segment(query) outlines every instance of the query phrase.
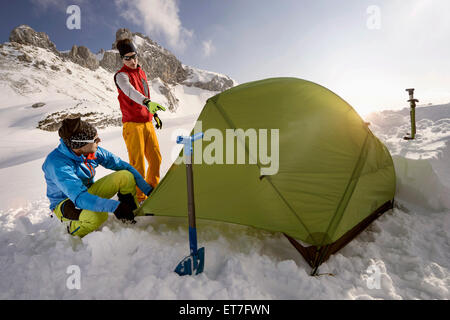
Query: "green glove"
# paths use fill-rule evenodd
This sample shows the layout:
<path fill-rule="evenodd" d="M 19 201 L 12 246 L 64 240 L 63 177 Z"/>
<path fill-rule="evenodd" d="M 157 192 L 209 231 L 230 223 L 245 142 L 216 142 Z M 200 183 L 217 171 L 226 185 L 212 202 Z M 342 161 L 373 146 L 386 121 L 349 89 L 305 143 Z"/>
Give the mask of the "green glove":
<path fill-rule="evenodd" d="M 145 100 L 144 103 L 144 105 L 148 108 L 149 112 L 153 114 L 160 110 L 165 111 L 166 109 L 161 105 L 155 102 L 153 102 L 149 100 Z"/>

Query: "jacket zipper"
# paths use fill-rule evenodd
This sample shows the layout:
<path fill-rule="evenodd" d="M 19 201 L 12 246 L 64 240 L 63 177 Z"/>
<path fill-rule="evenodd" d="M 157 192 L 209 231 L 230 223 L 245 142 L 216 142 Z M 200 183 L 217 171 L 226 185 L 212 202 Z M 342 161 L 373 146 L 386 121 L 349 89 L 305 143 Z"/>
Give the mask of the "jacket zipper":
<path fill-rule="evenodd" d="M 84 162 L 88 168 L 90 172 L 90 179 L 91 181 L 94 175 L 94 170 L 90 164 L 89 165 L 86 158 Z"/>

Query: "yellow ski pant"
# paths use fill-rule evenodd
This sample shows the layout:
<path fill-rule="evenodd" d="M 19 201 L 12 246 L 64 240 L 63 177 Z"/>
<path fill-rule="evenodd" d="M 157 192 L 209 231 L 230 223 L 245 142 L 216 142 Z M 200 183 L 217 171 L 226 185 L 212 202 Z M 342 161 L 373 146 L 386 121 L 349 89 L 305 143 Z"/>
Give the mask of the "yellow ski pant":
<path fill-rule="evenodd" d="M 136 185 L 134 177 L 132 173 L 126 170 L 122 170 L 110 174 L 96 181 L 88 190 L 89 193 L 104 198 L 111 198 L 119 192 L 123 194 L 127 194 L 131 193 L 134 197 L 138 208 L 139 206 L 136 197 Z M 78 220 L 70 220 L 62 217 L 61 207 L 65 201 L 70 200 L 67 198 L 59 203 L 55 209 L 54 212 L 58 219 L 64 222 L 66 221 L 70 221 L 69 229 L 69 233 L 76 236 L 83 237 L 89 233 L 98 229 L 108 218 L 108 212 L 96 212 L 88 210 L 82 210 Z"/>
<path fill-rule="evenodd" d="M 123 136 L 127 149 L 129 158 L 129 162 L 145 179 L 154 189 L 160 181 L 160 175 L 161 155 L 159 145 L 154 126 L 151 122 L 140 123 L 130 122 L 125 122 L 123 125 Z M 138 201 L 144 201 L 147 197 L 140 189 L 136 188 Z M 146 162 L 148 162 L 148 168 L 146 172 Z"/>

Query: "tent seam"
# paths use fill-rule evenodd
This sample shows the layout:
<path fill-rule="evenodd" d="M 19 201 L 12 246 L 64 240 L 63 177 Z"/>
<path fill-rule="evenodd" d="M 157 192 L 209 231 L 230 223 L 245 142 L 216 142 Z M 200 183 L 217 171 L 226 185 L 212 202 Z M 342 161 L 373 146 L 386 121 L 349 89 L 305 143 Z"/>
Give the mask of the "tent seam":
<path fill-rule="evenodd" d="M 300 218 L 296 212 L 291 206 L 286 199 L 282 196 L 280 192 L 276 187 L 271 180 L 269 176 L 265 176 L 265 178 L 269 183 L 275 191 L 282 201 L 294 215 L 304 228 L 308 234 L 309 235 L 311 236 L 311 232 L 309 230 Z M 235 130 L 236 130 L 236 127 L 232 120 L 230 119 L 229 118 L 223 109 L 221 105 L 217 102 L 217 98 L 212 98 L 211 100 L 212 104 L 214 104 L 223 118 L 228 124 L 229 126 Z M 249 156 L 250 158 L 250 154 L 244 140 L 244 145 L 246 152 Z M 261 169 L 257 162 L 256 161 L 256 166 L 260 169 Z"/>
<path fill-rule="evenodd" d="M 328 234 L 330 230 L 331 227 L 335 221 L 336 215 L 340 210 L 342 208 L 344 199 L 347 194 L 349 195 L 348 199 L 348 200 L 345 207 L 347 206 L 351 198 L 354 191 L 359 180 L 359 176 L 355 184 L 355 185 L 349 194 L 349 188 L 352 181 L 355 180 L 355 176 L 357 172 L 357 171 L 361 171 L 363 167 L 361 162 L 363 154 L 364 154 L 367 149 L 367 142 L 369 139 L 369 135 L 367 132 L 366 137 L 364 143 L 354 169 L 352 174 L 349 180 L 348 181 L 346 189 L 343 194 L 333 217 L 331 220 L 329 225 L 325 233 Z M 339 225 L 340 221 L 342 220 L 343 214 L 342 214 L 338 221 L 336 225 Z M 322 246 L 325 239 L 322 239 L 321 245 L 319 246 Z M 330 234 L 330 241 L 332 237 Z"/>

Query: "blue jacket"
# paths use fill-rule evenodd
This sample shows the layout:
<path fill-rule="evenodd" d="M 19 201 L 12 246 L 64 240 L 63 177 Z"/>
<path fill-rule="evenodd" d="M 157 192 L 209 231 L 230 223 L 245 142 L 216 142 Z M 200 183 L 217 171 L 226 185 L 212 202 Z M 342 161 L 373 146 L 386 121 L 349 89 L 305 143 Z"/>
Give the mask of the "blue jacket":
<path fill-rule="evenodd" d="M 99 212 L 114 212 L 119 205 L 119 201 L 98 197 L 87 192 L 88 188 L 94 183 L 95 169 L 99 164 L 106 168 L 117 171 L 122 170 L 128 170 L 134 175 L 137 186 L 146 194 L 150 192 L 152 188 L 143 178 L 137 170 L 129 164 L 105 149 L 98 147 L 94 157 L 77 156 L 60 138 L 60 145 L 48 155 L 42 167 L 44 172 L 47 185 L 47 196 L 50 201 L 50 208 L 52 212 L 61 201 L 68 198 L 79 208 Z"/>

